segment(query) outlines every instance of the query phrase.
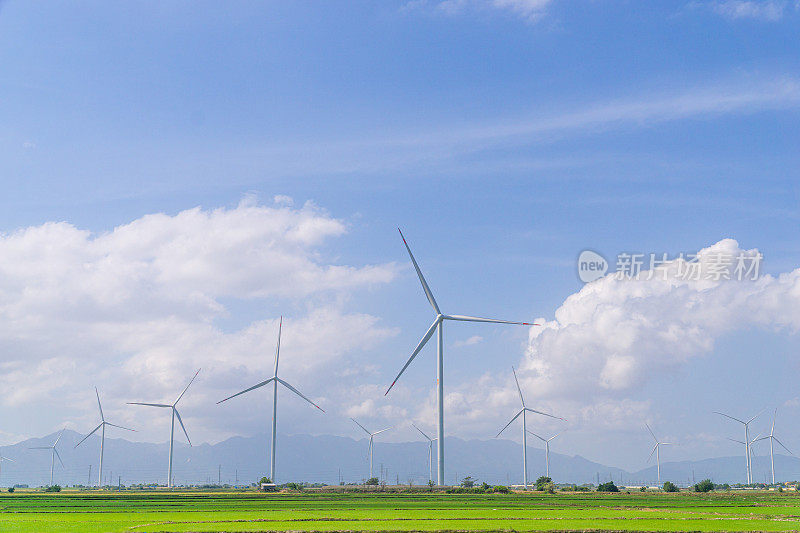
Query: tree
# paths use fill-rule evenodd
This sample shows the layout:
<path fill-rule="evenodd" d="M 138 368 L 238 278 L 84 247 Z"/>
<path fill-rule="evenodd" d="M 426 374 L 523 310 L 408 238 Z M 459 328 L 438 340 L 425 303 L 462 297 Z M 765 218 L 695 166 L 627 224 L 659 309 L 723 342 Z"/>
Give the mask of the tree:
<path fill-rule="evenodd" d="M 379 481 L 377 477 L 373 477 L 366 480 L 365 485 L 370 485 L 377 486 L 379 483 Z"/>
<path fill-rule="evenodd" d="M 669 481 L 666 481 L 663 485 L 663 491 L 666 492 L 679 492 L 679 490 L 677 486 L 673 483 Z"/>
<path fill-rule="evenodd" d="M 259 482 L 259 484 L 263 484 L 266 483 L 268 484 L 273 482 L 267 477 L 262 477 Z"/>
<path fill-rule="evenodd" d="M 552 485 L 552 478 L 545 476 L 540 476 L 535 483 L 535 490 L 540 491 L 545 491 L 548 489 L 548 485 Z"/>
<path fill-rule="evenodd" d="M 476 480 L 470 476 L 466 476 L 468 477 L 463 478 L 460 485 L 465 488 L 472 488 L 475 484 L 477 480 Z"/>
<path fill-rule="evenodd" d="M 706 479 L 694 485 L 695 492 L 708 492 L 714 490 L 714 484 L 710 479 Z"/>
<path fill-rule="evenodd" d="M 428 483 L 429 488 L 432 492 L 433 487 L 435 486 L 435 482 L 433 480 L 429 480 Z"/>
<path fill-rule="evenodd" d="M 619 492 L 619 488 L 615 485 L 613 481 L 608 481 L 608 482 L 598 485 L 597 491 L 600 492 Z"/>

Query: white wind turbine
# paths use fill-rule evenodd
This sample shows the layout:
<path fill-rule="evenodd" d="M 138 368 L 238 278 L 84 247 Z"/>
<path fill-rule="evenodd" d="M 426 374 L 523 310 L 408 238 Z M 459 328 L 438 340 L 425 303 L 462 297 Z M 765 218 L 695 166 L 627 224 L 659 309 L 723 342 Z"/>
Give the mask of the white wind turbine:
<path fill-rule="evenodd" d="M 526 490 L 528 486 L 527 452 L 527 439 L 526 412 L 530 412 L 562 420 L 566 419 L 532 409 L 526 407 L 519 383 L 516 374 L 515 370 L 512 365 L 512 370 L 521 401 L 521 409 L 516 414 L 498 433 L 495 438 L 499 437 L 502 432 L 508 427 L 522 414 L 523 456 L 523 483 Z"/>
<path fill-rule="evenodd" d="M 351 420 L 355 423 L 364 431 L 369 435 L 368 455 L 369 459 L 369 478 L 373 478 L 373 461 L 374 437 L 379 434 L 389 430 L 392 427 L 381 430 L 375 432 L 371 432 L 362 425 L 357 421 L 351 417 Z"/>
<path fill-rule="evenodd" d="M 103 455 L 104 449 L 105 427 L 106 425 L 130 431 L 135 431 L 135 430 L 114 424 L 106 421 L 104 415 L 99 397 L 99 392 L 95 386 L 96 395 L 101 418 L 101 423 L 75 445 L 76 448 L 93 434 L 101 429 L 100 457 L 99 462 L 98 487 L 102 487 Z"/>
<path fill-rule="evenodd" d="M 1 472 L 2 462 L 5 461 L 7 461 L 16 462 L 11 459 L 0 455 L 0 475 L 1 477 Z"/>
<path fill-rule="evenodd" d="M 748 459 L 752 468 L 752 460 L 754 455 L 753 446 L 754 443 L 760 440 L 762 440 L 760 434 L 754 438 L 749 441 L 749 443 L 735 439 L 729 437 L 728 440 L 740 444 L 750 444 L 746 446 L 746 452 L 748 455 Z M 751 477 L 752 479 L 752 472 Z"/>
<path fill-rule="evenodd" d="M 54 485 L 53 484 L 54 466 L 56 456 L 57 457 L 63 469 L 64 467 L 63 462 L 56 448 L 57 445 L 63 435 L 66 428 L 64 428 L 59 434 L 53 445 L 49 446 L 30 447 L 29 449 L 51 450 L 51 458 L 50 481 L 50 486 Z"/>
<path fill-rule="evenodd" d="M 182 398 L 201 370 L 199 369 L 192 378 L 189 383 L 174 402 L 175 403 L 169 404 L 134 402 L 129 402 L 127 404 L 148 406 L 162 408 L 170 408 L 172 412 L 169 453 L 168 476 L 167 488 L 171 488 L 173 481 L 172 473 L 173 457 L 174 433 L 175 426 L 174 425 L 176 416 L 190 446 L 192 445 L 185 427 L 178 411 L 176 407 L 178 403 Z"/>
<path fill-rule="evenodd" d="M 546 439 L 533 432 L 528 429 L 528 432 L 538 438 L 545 443 L 546 461 L 546 476 L 550 478 L 549 469 L 549 443 L 562 433 L 562 431 L 552 436 L 548 439 Z"/>
<path fill-rule="evenodd" d="M 721 412 L 714 411 L 714 413 L 725 417 L 740 423 L 744 425 L 745 431 L 745 441 L 736 441 L 745 445 L 746 471 L 746 476 L 747 484 L 752 484 L 751 458 L 750 447 L 751 441 L 749 437 L 749 424 L 763 412 L 763 408 L 760 412 L 748 420 L 746 422 Z"/>
<path fill-rule="evenodd" d="M 774 453 L 774 446 L 773 441 L 777 442 L 789 453 L 794 456 L 794 455 L 778 438 L 774 436 L 775 421 L 777 413 L 777 409 L 776 407 L 774 414 L 770 434 L 766 436 L 760 438 L 755 440 L 761 440 L 770 439 L 770 458 L 771 466 L 772 484 L 775 485 Z"/>
<path fill-rule="evenodd" d="M 423 437 L 429 441 L 429 448 L 428 452 L 429 460 L 429 481 L 432 481 L 432 450 L 433 442 L 437 440 L 437 438 L 431 438 L 415 425 L 412 422 L 412 425 Z"/>
<path fill-rule="evenodd" d="M 648 462 L 652 457 L 654 452 L 656 454 L 657 470 L 657 476 L 658 484 L 660 485 L 661 478 L 660 477 L 660 445 L 671 445 L 671 443 L 665 442 L 660 442 L 655 435 L 650 426 L 646 423 L 646 427 L 653 438 L 655 442 L 655 444 L 648 458 Z"/>
<path fill-rule="evenodd" d="M 436 315 L 435 319 L 414 350 L 409 358 L 385 393 L 389 392 L 406 369 L 432 336 L 437 331 L 437 409 L 438 413 L 437 442 L 438 463 L 437 468 L 437 485 L 443 485 L 445 480 L 444 440 L 444 399 L 443 376 L 443 325 L 445 320 L 473 322 L 483 322 L 500 324 L 537 325 L 523 322 L 516 322 L 460 315 L 445 315 L 441 311 L 401 231 L 398 229 L 411 260 L 413 264 L 426 296 Z"/>
<path fill-rule="evenodd" d="M 279 329 L 275 360 L 275 371 L 272 377 L 255 385 L 217 402 L 219 404 L 237 396 L 266 385 L 273 382 L 273 405 L 272 428 L 271 451 L 270 474 L 270 479 L 272 483 L 276 483 L 275 475 L 276 453 L 277 406 L 278 392 L 278 385 L 279 383 L 302 398 L 324 413 L 324 410 L 301 393 L 290 384 L 278 377 L 278 369 L 282 323 L 282 316 L 279 323 Z"/>

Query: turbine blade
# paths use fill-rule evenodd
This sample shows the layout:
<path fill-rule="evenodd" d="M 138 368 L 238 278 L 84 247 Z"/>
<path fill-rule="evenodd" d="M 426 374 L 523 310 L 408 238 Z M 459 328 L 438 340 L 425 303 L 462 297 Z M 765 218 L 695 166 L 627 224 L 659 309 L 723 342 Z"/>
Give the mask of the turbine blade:
<path fill-rule="evenodd" d="M 774 428 L 776 419 L 777 411 L 778 409 L 776 408 L 774 412 L 772 424 L 771 428 L 770 435 L 773 435 L 774 433 Z"/>
<path fill-rule="evenodd" d="M 524 325 L 540 325 L 533 323 L 519 322 L 496 319 L 492 319 L 488 318 L 459 315 L 443 315 L 443 318 L 453 320 L 460 321 L 477 322 L 496 323 L 501 324 Z"/>
<path fill-rule="evenodd" d="M 747 425 L 748 424 L 754 420 L 763 413 L 766 409 L 767 408 L 765 408 L 760 411 L 754 416 L 749 420 L 747 421 Z"/>
<path fill-rule="evenodd" d="M 403 373 L 420 351 L 425 345 L 433 334 L 436 328 L 440 323 L 441 319 L 438 317 L 429 328 L 409 358 L 385 393 L 386 396 Z"/>
<path fill-rule="evenodd" d="M 166 404 L 147 403 L 137 402 L 127 402 L 127 404 L 132 405 L 136 405 L 151 406 L 155 407 L 168 408 L 173 406 Z"/>
<path fill-rule="evenodd" d="M 276 379 L 274 376 L 253 386 L 239 392 L 224 399 L 217 402 L 219 404 L 250 391 L 266 385 Z M 172 407 L 170 406 L 164 406 L 167 407 Z"/>
<path fill-rule="evenodd" d="M 646 422 L 646 427 L 655 441 L 656 442 L 658 442 L 658 440 L 655 435 L 654 433 L 647 423 Z"/>
<path fill-rule="evenodd" d="M 745 444 L 745 442 L 728 437 L 727 439 L 733 442 L 740 444 Z"/>
<path fill-rule="evenodd" d="M 100 400 L 99 395 L 99 393 L 96 386 L 95 388 L 98 404 L 99 409 L 101 416 L 101 420 L 104 420 L 104 416 Z"/>
<path fill-rule="evenodd" d="M 357 421 L 353 418 L 350 419 L 355 423 L 371 437 L 372 434 L 362 425 Z"/>
<path fill-rule="evenodd" d="M 185 427 L 183 423 L 179 413 L 177 409 L 173 408 L 175 412 L 177 418 L 183 430 L 188 442 L 191 447 L 193 445 L 192 444 Z"/>
<path fill-rule="evenodd" d="M 373 444 L 373 440 L 372 436 L 370 436 L 368 448 L 366 458 L 369 459 L 370 451 L 372 450 Z"/>
<path fill-rule="evenodd" d="M 299 396 L 318 409 L 324 413 L 324 410 L 308 398 L 298 391 L 298 390 L 288 383 L 280 378 L 274 378 L 280 383 Z"/>
<path fill-rule="evenodd" d="M 277 377 L 278 373 L 279 356 L 280 350 L 280 346 L 282 327 L 282 315 L 281 315 L 279 324 L 279 328 L 275 360 L 275 371 L 274 376 Z"/>
<path fill-rule="evenodd" d="M 47 446 L 38 446 L 36 447 L 30 447 L 27 449 L 45 449 L 49 450 L 53 447 Z"/>
<path fill-rule="evenodd" d="M 391 426 L 390 428 L 386 428 L 376 432 L 372 433 L 372 435 L 373 437 L 379 434 L 389 430 L 392 429 Z"/>
<path fill-rule="evenodd" d="M 557 433 L 548 439 L 546 440 L 549 442 L 553 440 L 558 436 L 564 432 L 562 431 Z"/>
<path fill-rule="evenodd" d="M 62 437 L 64 433 L 66 428 L 64 428 L 60 433 L 55 442 L 53 445 L 54 448 L 58 443 Z"/>
<path fill-rule="evenodd" d="M 194 380 L 195 380 L 201 369 L 198 369 L 192 378 L 183 391 L 175 401 L 172 406 L 177 405 L 177 404 L 186 392 Z"/>
<path fill-rule="evenodd" d="M 52 448 L 52 449 L 58 459 L 60 464 L 61 464 L 62 468 L 64 468 L 64 464 L 60 456 L 60 455 L 55 447 Z"/>
<path fill-rule="evenodd" d="M 431 441 L 432 439 L 419 428 L 414 424 L 412 422 L 412 426 L 428 440 Z"/>
<path fill-rule="evenodd" d="M 713 413 L 718 414 L 743 424 L 745 424 L 747 423 L 739 419 L 718 411 L 713 411 Z"/>
<path fill-rule="evenodd" d="M 9 461 L 14 462 L 15 462 L 15 461 L 11 459 L 6 457 L 4 457 L 0 458 L 0 459 Z"/>
<path fill-rule="evenodd" d="M 525 407 L 524 410 L 549 417 L 566 421 L 564 418 L 553 415 L 543 412 L 529 408 Z"/>
<path fill-rule="evenodd" d="M 518 390 L 522 405 L 523 409 L 525 407 L 523 395 L 518 380 L 514 367 L 512 365 L 512 370 L 517 388 L 518 388 Z"/>
<path fill-rule="evenodd" d="M 508 427 L 524 412 L 524 409 L 521 409 L 498 433 L 495 437 L 496 438 Z"/>
<path fill-rule="evenodd" d="M 530 430 L 527 430 L 530 434 L 536 437 L 544 442 L 547 442 L 547 440 Z"/>
<path fill-rule="evenodd" d="M 647 461 L 649 462 L 650 461 L 658 446 L 658 444 L 656 444 L 651 451 L 651 452 L 648 457 Z"/>
<path fill-rule="evenodd" d="M 427 298 L 437 315 L 441 314 L 440 308 L 436 302 L 434 297 L 412 253 L 408 244 L 403 235 L 401 230 L 398 228 L 402 239 L 415 269 Z"/>
<path fill-rule="evenodd" d="M 75 445 L 75 449 L 76 448 L 93 434 L 101 428 L 103 424 L 103 422 L 100 423 L 100 424 L 84 437 Z"/>
<path fill-rule="evenodd" d="M 126 430 L 136 432 L 136 430 L 122 426 L 107 422 L 104 423 L 110 426 Z"/>
<path fill-rule="evenodd" d="M 790 451 L 777 437 L 771 436 L 771 438 L 772 438 L 777 442 L 789 453 L 794 456 L 793 452 Z"/>

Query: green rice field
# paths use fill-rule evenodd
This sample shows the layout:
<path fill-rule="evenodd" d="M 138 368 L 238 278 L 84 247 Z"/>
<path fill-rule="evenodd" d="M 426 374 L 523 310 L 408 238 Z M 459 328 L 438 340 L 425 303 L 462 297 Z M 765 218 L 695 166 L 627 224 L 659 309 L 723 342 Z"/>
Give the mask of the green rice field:
<path fill-rule="evenodd" d="M 248 492 L 183 492 L 118 493 L 65 492 L 58 494 L 27 492 L 0 495 L 0 532 L 207 532 L 286 531 L 729 531 L 800 531 L 800 495 L 792 493 L 751 492 L 747 493 L 672 494 L 652 493 L 613 494 L 577 493 L 546 495 L 534 493 L 522 494 L 344 494 L 271 494 Z"/>

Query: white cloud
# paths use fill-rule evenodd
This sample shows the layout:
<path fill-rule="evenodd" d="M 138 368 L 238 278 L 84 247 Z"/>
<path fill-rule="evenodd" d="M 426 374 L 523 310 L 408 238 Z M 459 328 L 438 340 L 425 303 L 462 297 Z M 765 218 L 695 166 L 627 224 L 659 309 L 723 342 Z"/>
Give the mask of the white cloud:
<path fill-rule="evenodd" d="M 405 11 L 426 8 L 450 15 L 455 15 L 470 11 L 491 9 L 512 14 L 528 22 L 537 22 L 546 12 L 547 7 L 551 4 L 553 0 L 493 0 L 487 2 L 472 0 L 413 0 L 406 3 L 403 7 Z"/>
<path fill-rule="evenodd" d="M 475 335 L 463 340 L 457 341 L 452 345 L 455 347 L 460 347 L 476 345 L 484 340 L 483 336 Z"/>
<path fill-rule="evenodd" d="M 784 16 L 787 5 L 787 1 L 775 0 L 725 0 L 712 3 L 711 8 L 718 14 L 732 20 L 743 19 L 750 19 L 773 22 L 780 20 Z"/>
<path fill-rule="evenodd" d="M 149 214 L 105 233 L 94 234 L 65 222 L 51 222 L 0 235 L 0 360 L 6 391 L 1 401 L 7 406 L 85 404 L 87 417 L 94 417 L 90 385 L 98 384 L 109 406 L 132 400 L 172 399 L 197 368 L 204 367 L 197 385 L 184 401 L 188 407 L 218 400 L 224 392 L 248 386 L 272 371 L 278 318 L 265 310 L 260 318 L 240 321 L 237 327 L 223 329 L 217 322 L 230 319 L 230 305 L 252 301 L 287 309 L 283 333 L 281 367 L 287 380 L 302 376 L 308 381 L 296 385 L 316 399 L 326 389 L 309 390 L 309 386 L 359 352 L 371 349 L 398 331 L 381 325 L 375 316 L 345 311 L 344 305 L 351 291 L 387 283 L 395 277 L 396 267 L 392 264 L 354 266 L 330 262 L 322 250 L 327 242 L 346 233 L 347 225 L 310 203 L 293 209 L 291 199 L 278 197 L 274 206 L 261 206 L 250 196 L 236 207 L 208 210 L 193 208 L 173 215 Z M 147 415 L 128 408 L 116 416 L 121 423 Z"/>

